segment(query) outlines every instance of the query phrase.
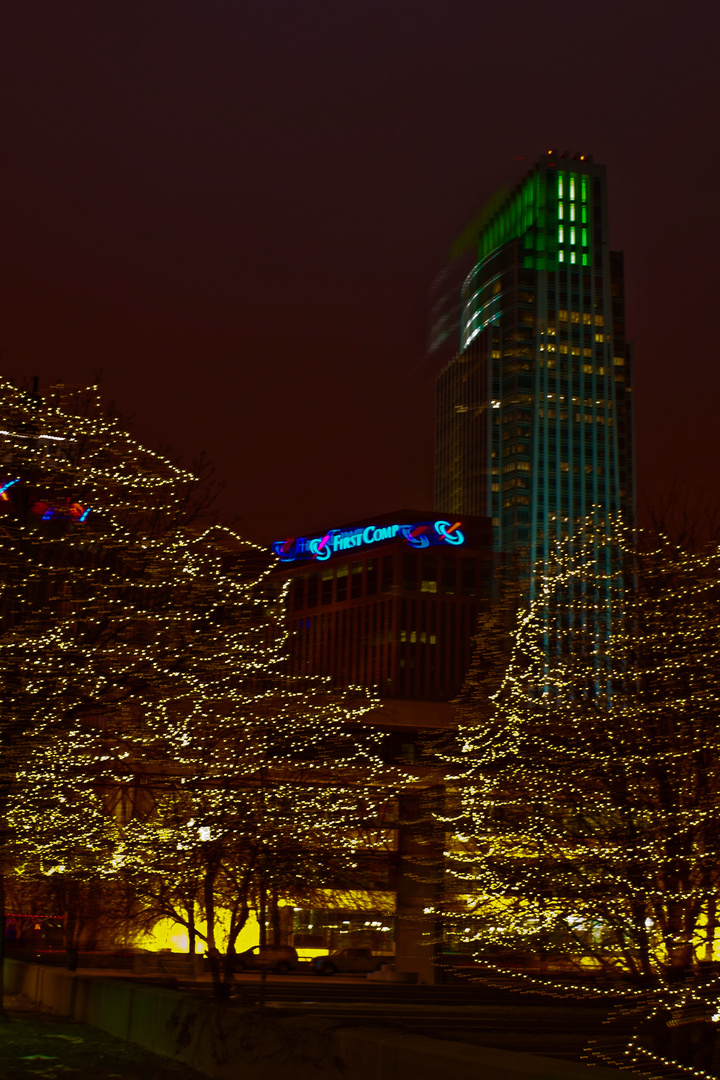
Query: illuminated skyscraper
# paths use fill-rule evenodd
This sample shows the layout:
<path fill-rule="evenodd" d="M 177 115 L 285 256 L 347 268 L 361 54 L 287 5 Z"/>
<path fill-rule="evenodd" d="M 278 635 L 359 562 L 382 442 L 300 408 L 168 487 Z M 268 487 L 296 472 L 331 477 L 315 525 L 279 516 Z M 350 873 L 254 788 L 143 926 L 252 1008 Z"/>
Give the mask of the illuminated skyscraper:
<path fill-rule="evenodd" d="M 609 249 L 605 168 L 586 155 L 566 156 L 551 150 L 512 191 L 493 201 L 476 223 L 477 262 L 462 284 L 456 356 L 445 365 L 438 378 L 436 436 L 436 504 L 450 513 L 492 517 L 494 550 L 543 562 L 556 538 L 574 530 L 574 523 L 592 512 L 608 518 L 620 509 L 629 522 L 635 517 L 631 346 L 625 340 L 623 254 Z"/>

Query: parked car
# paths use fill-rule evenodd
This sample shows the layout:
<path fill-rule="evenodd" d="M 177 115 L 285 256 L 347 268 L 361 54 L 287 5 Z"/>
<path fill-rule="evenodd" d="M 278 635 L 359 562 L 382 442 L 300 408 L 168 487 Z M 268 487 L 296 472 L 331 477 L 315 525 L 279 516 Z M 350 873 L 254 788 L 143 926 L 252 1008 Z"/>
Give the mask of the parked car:
<path fill-rule="evenodd" d="M 373 954 L 370 948 L 350 947 L 328 955 L 314 958 L 311 964 L 312 971 L 321 975 L 331 975 L 337 973 L 362 973 L 366 974 L 380 969 L 383 964 L 392 962 L 394 958 L 391 954 L 383 955 Z"/>
<path fill-rule="evenodd" d="M 235 959 L 235 970 L 239 972 L 247 970 L 261 970 L 272 971 L 278 974 L 286 974 L 292 971 L 299 971 L 302 967 L 296 949 L 290 946 L 263 945 L 251 948 L 237 955 Z"/>

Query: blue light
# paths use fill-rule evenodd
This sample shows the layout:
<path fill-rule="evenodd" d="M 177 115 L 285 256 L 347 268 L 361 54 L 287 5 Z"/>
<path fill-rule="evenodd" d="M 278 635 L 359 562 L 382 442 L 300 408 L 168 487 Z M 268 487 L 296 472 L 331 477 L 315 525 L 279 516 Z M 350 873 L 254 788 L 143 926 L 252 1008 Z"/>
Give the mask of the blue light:
<path fill-rule="evenodd" d="M 310 540 L 308 546 L 314 557 L 319 561 L 326 561 L 331 556 L 331 550 L 329 544 L 329 534 L 324 537 Z"/>
<path fill-rule="evenodd" d="M 290 539 L 285 541 L 279 541 L 272 544 L 272 551 L 282 562 L 291 562 L 295 560 L 296 556 L 296 544 L 294 539 Z"/>
<path fill-rule="evenodd" d="M 411 524 L 393 524 L 379 527 L 373 524 L 345 529 L 330 529 L 322 536 L 311 538 L 292 538 L 272 543 L 271 549 L 280 562 L 291 563 L 299 559 L 312 559 L 318 561 L 327 561 L 332 555 L 344 553 L 354 549 L 400 539 L 416 550 L 444 543 L 456 546 L 465 544 L 465 536 L 459 529 L 461 522 L 439 521 L 433 522 L 418 522 Z"/>
<path fill-rule="evenodd" d="M 453 525 L 448 521 L 438 520 L 435 524 L 435 529 L 441 539 L 448 543 L 455 545 L 462 545 L 465 539 L 464 534 L 460 531 L 458 527 L 461 523 L 457 522 Z"/>
<path fill-rule="evenodd" d="M 429 546 L 429 540 L 427 536 L 424 532 L 417 532 L 417 526 L 408 525 L 406 526 L 401 526 L 400 531 L 410 545 L 416 548 L 424 548 Z"/>

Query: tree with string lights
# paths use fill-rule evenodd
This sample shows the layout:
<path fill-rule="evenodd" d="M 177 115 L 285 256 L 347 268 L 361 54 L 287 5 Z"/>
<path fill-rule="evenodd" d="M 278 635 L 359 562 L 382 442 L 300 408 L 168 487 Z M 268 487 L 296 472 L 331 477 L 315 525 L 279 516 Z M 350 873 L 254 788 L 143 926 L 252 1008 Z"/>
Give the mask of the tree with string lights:
<path fill-rule="evenodd" d="M 201 529 L 193 517 L 197 479 L 139 446 L 101 408 L 95 392 L 26 394 L 4 383 L 0 568 L 4 586 L 0 642 L 2 673 L 0 808 L 6 866 L 14 845 L 23 873 L 64 875 L 77 883 L 105 879 L 134 865 L 137 879 L 161 881 L 164 903 L 193 905 L 193 873 L 200 872 L 202 905 L 210 928 L 208 945 L 214 951 L 212 912 L 218 895 L 236 908 L 238 928 L 247 907 L 249 879 L 256 894 L 277 896 L 279 866 L 286 876 L 335 840 L 337 853 L 354 849 L 339 827 L 375 794 L 382 765 L 373 747 L 348 726 L 372 704 L 366 691 L 336 692 L 322 679 L 291 680 L 287 676 L 282 590 L 270 575 L 270 556 L 219 525 Z M 75 820 L 85 805 L 91 818 L 98 808 L 77 794 L 91 790 L 122 827 L 115 842 L 114 822 L 87 822 L 84 831 Z M 168 836 L 174 841 L 175 859 L 169 857 Z"/>
<path fill-rule="evenodd" d="M 445 919 L 455 940 L 502 965 L 502 954 L 522 952 L 534 963 L 638 978 L 654 990 L 643 1016 L 675 1016 L 665 1044 L 645 1053 L 693 1058 L 691 1050 L 681 1045 L 693 1023 L 714 1014 L 718 987 L 714 980 L 687 981 L 714 954 L 717 919 L 720 768 L 720 555 L 716 546 L 690 555 L 661 534 L 645 540 L 618 523 L 612 532 L 590 520 L 581 534 L 560 543 L 550 566 L 537 579 L 537 592 L 529 610 L 521 613 L 512 656 L 488 717 L 482 696 L 482 672 L 475 671 L 461 700 L 460 753 L 449 763 L 456 776 L 446 812 L 448 830 Z"/>
<path fill-rule="evenodd" d="M 53 388 L 45 394 L 23 392 L 6 382 L 0 382 L 0 582 L 0 823 L 3 857 L 0 885 L 4 882 L 13 845 L 10 805 L 40 777 L 24 768 L 30 755 L 44 753 L 48 780 L 54 768 L 53 746 L 75 739 L 79 730 L 102 727 L 119 732 L 137 725 L 137 718 L 162 708 L 178 695 L 185 617 L 184 598 L 195 583 L 185 556 L 185 537 L 196 508 L 197 478 L 138 445 L 102 407 L 96 389 Z M 33 826 L 50 820 L 38 804 L 34 820 L 28 800 L 27 837 Z M 92 763 L 79 751 L 70 768 L 84 774 Z M 102 771 L 108 753 L 93 755 L 92 770 Z M 20 857 L 28 866 L 27 849 Z"/>
<path fill-rule="evenodd" d="M 24 896 L 31 896 L 41 911 L 61 913 L 62 935 L 71 968 L 75 966 L 81 941 L 88 947 L 95 947 L 98 942 L 120 941 L 132 932 L 140 913 L 133 894 L 117 871 L 117 856 L 120 834 L 119 823 L 109 811 L 103 791 L 97 789 L 98 764 L 106 753 L 97 731 L 78 724 L 58 739 L 34 730 L 26 761 L 20 767 L 8 805 L 6 859 L 13 866 L 7 882 L 8 898 L 15 909 L 22 907 Z"/>
<path fill-rule="evenodd" d="M 256 913 L 263 945 L 268 922 L 278 930 L 278 906 L 315 887 L 339 887 L 358 880 L 358 849 L 367 844 L 367 825 L 375 820 L 399 778 L 380 761 L 377 737 L 355 722 L 374 702 L 363 688 L 334 689 L 325 677 L 290 677 L 286 667 L 287 635 L 281 623 L 269 624 L 276 584 L 261 574 L 245 597 L 244 608 L 232 606 L 230 583 L 238 575 L 245 580 L 247 566 L 231 561 L 225 569 L 228 600 L 214 618 L 216 633 L 213 648 L 207 633 L 199 668 L 228 673 L 227 683 L 214 682 L 210 699 L 194 694 L 193 708 L 184 715 L 174 712 L 166 734 L 168 764 L 151 812 L 130 822 L 123 834 L 123 864 L 132 883 L 158 917 L 165 916 L 187 928 L 190 951 L 198 938 L 207 945 L 217 996 L 227 996 L 232 976 L 236 942 L 253 909 Z M 268 644 L 275 634 L 281 644 L 273 659 L 257 664 L 258 650 L 248 652 L 255 662 L 244 667 L 239 663 L 254 631 Z M 218 931 L 219 909 L 228 921 L 225 941 Z M 221 972 L 218 951 L 224 945 L 225 961 Z M 205 931 L 197 929 L 197 914 L 204 918 Z M 171 874 L 175 862 L 182 866 L 179 875 Z"/>

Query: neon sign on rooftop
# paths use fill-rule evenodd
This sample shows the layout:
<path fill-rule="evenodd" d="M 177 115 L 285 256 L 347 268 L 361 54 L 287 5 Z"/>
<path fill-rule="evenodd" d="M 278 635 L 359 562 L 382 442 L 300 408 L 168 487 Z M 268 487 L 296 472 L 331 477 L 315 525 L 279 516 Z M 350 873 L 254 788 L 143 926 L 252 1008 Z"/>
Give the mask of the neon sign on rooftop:
<path fill-rule="evenodd" d="M 332 529 L 322 536 L 310 538 L 290 538 L 272 543 L 272 550 L 281 562 L 291 562 L 301 559 L 325 561 L 335 554 L 358 548 L 365 548 L 375 544 L 400 539 L 416 550 L 442 544 L 457 546 L 465 544 L 465 536 L 460 530 L 461 522 L 452 523 L 444 519 L 433 522 L 421 522 L 409 524 L 394 524 L 378 527 L 373 524 L 345 529 Z"/>

